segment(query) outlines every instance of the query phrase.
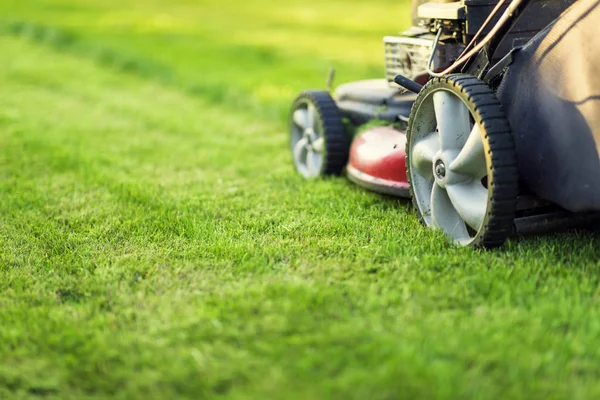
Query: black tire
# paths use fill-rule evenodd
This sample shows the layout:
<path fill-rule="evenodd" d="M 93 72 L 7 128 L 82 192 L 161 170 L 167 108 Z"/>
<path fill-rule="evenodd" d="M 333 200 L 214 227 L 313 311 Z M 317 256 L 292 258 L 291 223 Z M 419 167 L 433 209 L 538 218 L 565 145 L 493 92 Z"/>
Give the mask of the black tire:
<path fill-rule="evenodd" d="M 406 152 L 407 156 L 407 175 L 410 184 L 414 175 L 411 167 L 412 149 L 414 145 L 413 132 L 426 129 L 418 126 L 424 122 L 419 120 L 420 110 L 425 110 L 420 114 L 424 116 L 428 110 L 424 104 L 432 99 L 433 93 L 442 90 L 450 92 L 460 98 L 467 107 L 471 115 L 472 123 L 477 123 L 481 133 L 487 170 L 487 207 L 482 225 L 478 231 L 470 230 L 471 240 L 461 244 L 477 248 L 493 248 L 502 246 L 513 231 L 516 204 L 518 193 L 518 175 L 517 160 L 514 141 L 509 123 L 493 90 L 480 80 L 472 76 L 463 74 L 456 74 L 430 80 L 422 89 L 412 109 L 408 124 Z M 425 202 L 416 198 L 412 183 L 410 189 L 414 207 L 419 218 L 425 226 L 433 227 L 431 219 L 424 218 L 424 211 L 419 208 Z M 437 117 L 433 124 L 437 124 Z"/>
<path fill-rule="evenodd" d="M 301 128 L 294 122 L 294 115 L 297 110 L 304 108 L 310 105 L 314 106 L 316 113 L 316 123 L 320 129 L 324 140 L 324 148 L 321 154 L 322 162 L 318 170 L 313 176 L 317 176 L 340 175 L 345 168 L 348 161 L 351 141 L 350 137 L 347 133 L 343 123 L 341 114 L 335 102 L 328 91 L 324 91 L 311 90 L 302 92 L 295 100 L 292 106 L 289 119 L 290 139 L 290 143 L 294 160 L 298 171 L 307 177 L 306 171 L 302 170 L 299 166 L 294 153 L 294 149 L 297 139 L 298 132 Z"/>

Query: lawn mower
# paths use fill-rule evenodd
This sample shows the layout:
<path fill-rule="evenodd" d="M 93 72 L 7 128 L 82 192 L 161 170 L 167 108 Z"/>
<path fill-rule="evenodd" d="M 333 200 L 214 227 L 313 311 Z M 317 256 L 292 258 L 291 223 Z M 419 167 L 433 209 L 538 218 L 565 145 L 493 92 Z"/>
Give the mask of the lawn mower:
<path fill-rule="evenodd" d="M 413 0 L 412 27 L 399 35 L 385 37 L 385 78 L 343 84 L 335 90 L 312 90 L 301 93 L 293 103 L 290 115 L 290 143 L 295 169 L 306 178 L 344 174 L 354 183 L 387 195 L 411 198 L 417 215 L 426 227 L 442 230 L 450 240 L 465 246 L 489 248 L 501 246 L 510 235 L 539 233 L 584 225 L 598 220 L 600 209 L 600 67 L 600 39 L 594 22 L 600 21 L 600 0 L 499 0 L 423 1 Z"/>

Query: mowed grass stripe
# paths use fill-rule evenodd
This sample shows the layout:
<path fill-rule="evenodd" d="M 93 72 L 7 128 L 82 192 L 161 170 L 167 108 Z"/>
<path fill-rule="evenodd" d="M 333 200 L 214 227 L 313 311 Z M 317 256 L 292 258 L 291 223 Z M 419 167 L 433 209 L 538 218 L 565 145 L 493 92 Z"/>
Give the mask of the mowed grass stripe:
<path fill-rule="evenodd" d="M 1 183 L 0 318 L 0 397 L 21 398 L 49 395 L 59 398 L 201 398 L 211 396 L 238 398 L 528 398 L 594 398 L 598 393 L 598 237 L 590 234 L 562 235 L 511 242 L 505 251 L 478 252 L 447 246 L 440 236 L 419 228 L 406 203 L 367 193 L 339 179 L 305 183 L 291 170 L 283 126 L 255 113 L 215 106 L 171 88 L 103 68 L 91 62 L 6 37 L 1 43 L 0 84 L 9 95 L 0 96 Z"/>

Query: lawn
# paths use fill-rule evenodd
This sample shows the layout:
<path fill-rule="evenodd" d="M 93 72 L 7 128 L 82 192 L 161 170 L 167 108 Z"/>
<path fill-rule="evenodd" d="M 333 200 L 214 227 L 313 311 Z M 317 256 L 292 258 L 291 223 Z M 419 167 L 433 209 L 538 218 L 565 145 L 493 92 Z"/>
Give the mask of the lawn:
<path fill-rule="evenodd" d="M 287 145 L 286 111 L 298 90 L 324 86 L 329 66 L 337 68 L 339 81 L 383 76 L 381 36 L 406 28 L 408 3 L 393 1 L 141 0 L 3 0 L 0 11 L 0 399 L 245 399 L 600 399 L 600 236 L 588 232 L 511 239 L 502 250 L 483 252 L 448 245 L 440 234 L 422 229 L 407 202 L 366 192 L 341 178 L 307 182 L 294 173 Z"/>

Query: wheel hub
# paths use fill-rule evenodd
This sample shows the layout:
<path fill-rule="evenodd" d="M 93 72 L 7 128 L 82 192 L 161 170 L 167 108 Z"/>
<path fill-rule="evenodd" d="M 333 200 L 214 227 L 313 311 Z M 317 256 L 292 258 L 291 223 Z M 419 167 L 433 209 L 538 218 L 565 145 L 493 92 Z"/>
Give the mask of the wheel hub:
<path fill-rule="evenodd" d="M 310 128 L 306 128 L 303 135 L 307 142 L 307 146 L 312 146 L 313 141 L 313 137 L 315 134 L 313 129 L 309 127 Z"/>
<path fill-rule="evenodd" d="M 441 159 L 438 159 L 434 165 L 434 172 L 436 176 L 439 180 L 443 180 L 446 176 L 446 167 L 444 163 Z"/>

